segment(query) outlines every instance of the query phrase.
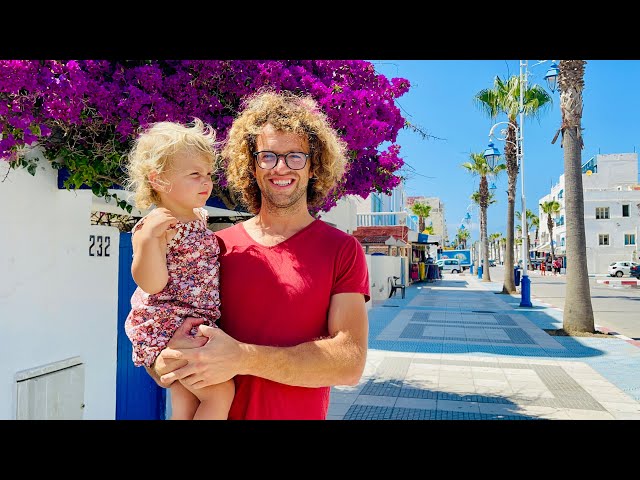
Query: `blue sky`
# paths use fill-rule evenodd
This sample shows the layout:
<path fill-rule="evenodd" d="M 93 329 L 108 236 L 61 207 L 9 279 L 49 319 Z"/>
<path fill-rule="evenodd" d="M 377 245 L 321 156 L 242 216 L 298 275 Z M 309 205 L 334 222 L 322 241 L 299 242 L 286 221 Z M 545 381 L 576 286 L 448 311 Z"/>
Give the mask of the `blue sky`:
<path fill-rule="evenodd" d="M 397 142 L 401 147 L 401 156 L 410 167 L 401 172 L 407 177 L 406 190 L 408 196 L 438 196 L 445 204 L 449 236 L 453 238 L 471 202 L 469 197 L 477 188 L 479 178 L 470 175 L 460 164 L 468 160 L 470 152 L 481 152 L 487 147 L 489 130 L 495 122 L 484 115 L 473 103 L 474 94 L 485 88 L 491 88 L 496 74 L 503 78 L 520 73 L 519 60 L 370 60 L 378 72 L 389 78 L 400 77 L 408 79 L 411 84 L 410 91 L 396 101 L 406 118 L 435 138 L 424 139 L 417 133 L 404 129 L 399 133 Z M 585 69 L 584 107 L 582 120 L 584 147 L 582 154 L 583 163 L 596 154 L 639 152 L 640 146 L 640 60 L 588 60 Z M 556 184 L 564 169 L 563 150 L 560 146 L 560 135 L 553 146 L 551 142 L 560 125 L 559 91 L 552 94 L 553 105 L 539 120 L 525 117 L 524 136 L 524 169 L 526 206 L 537 214 L 538 200 L 548 193 L 552 184 Z M 507 179 L 504 171 L 495 181 L 497 202 L 488 208 L 488 233 L 506 233 Z M 540 60 L 529 60 L 529 85 L 538 84 L 547 88 L 544 77 L 552 60 L 536 65 Z M 477 209 L 472 214 L 472 240 L 478 239 Z M 516 196 L 516 212 L 521 210 L 521 180 L 519 175 Z M 504 142 L 496 139 L 495 144 L 503 153 Z M 498 134 L 503 125 L 496 128 Z"/>

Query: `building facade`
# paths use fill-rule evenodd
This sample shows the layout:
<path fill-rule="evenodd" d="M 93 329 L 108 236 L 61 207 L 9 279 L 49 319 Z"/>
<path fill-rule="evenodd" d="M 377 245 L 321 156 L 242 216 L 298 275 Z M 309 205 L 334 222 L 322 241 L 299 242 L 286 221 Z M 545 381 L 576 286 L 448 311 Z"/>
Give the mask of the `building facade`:
<path fill-rule="evenodd" d="M 448 240 L 448 234 L 445 216 L 445 204 L 437 197 L 411 196 L 406 199 L 406 207 L 409 212 L 411 212 L 411 206 L 417 202 L 429 205 L 431 208 L 430 215 L 425 220 L 425 226 L 433 226 L 433 234 L 441 237 L 442 241 L 446 243 Z M 416 222 L 418 217 L 414 215 Z"/>
<path fill-rule="evenodd" d="M 638 153 L 625 153 L 621 154 L 597 154 L 582 165 L 585 233 L 587 250 L 585 259 L 590 274 L 606 273 L 608 265 L 615 261 L 638 261 L 638 236 L 640 229 L 640 183 L 638 179 Z M 566 251 L 566 240 L 565 187 L 563 174 L 556 185 L 552 187 L 550 193 L 539 200 L 539 204 L 555 199 L 560 205 L 560 212 L 554 216 L 553 238 L 550 237 L 547 225 L 547 215 L 543 213 L 540 207 L 538 213 L 540 220 L 538 252 L 550 252 L 550 242 L 554 242 L 554 250 L 557 255 L 564 255 Z"/>

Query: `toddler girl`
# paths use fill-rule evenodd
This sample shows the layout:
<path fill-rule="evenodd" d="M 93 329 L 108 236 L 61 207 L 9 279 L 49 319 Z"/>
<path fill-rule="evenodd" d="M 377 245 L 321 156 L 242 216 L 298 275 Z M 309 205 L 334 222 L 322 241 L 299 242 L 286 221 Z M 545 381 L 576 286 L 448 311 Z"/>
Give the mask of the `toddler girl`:
<path fill-rule="evenodd" d="M 150 367 L 186 317 L 203 317 L 206 325 L 213 326 L 220 316 L 218 243 L 213 232 L 207 228 L 207 211 L 203 208 L 213 189 L 212 177 L 215 161 L 215 131 L 196 118 L 191 126 L 172 122 L 158 122 L 140 134 L 129 155 L 127 170 L 131 191 L 135 192 L 135 205 L 142 210 L 156 206 L 136 224 L 132 231 L 133 258 L 132 275 L 137 287 L 131 299 L 132 308 L 126 320 L 125 331 L 133 345 L 132 359 L 135 365 Z M 226 419 L 235 392 L 233 379 L 223 383 L 196 390 L 177 381 L 171 385 L 172 419 Z M 205 341 L 198 332 L 193 332 L 194 347 L 202 345 Z"/>

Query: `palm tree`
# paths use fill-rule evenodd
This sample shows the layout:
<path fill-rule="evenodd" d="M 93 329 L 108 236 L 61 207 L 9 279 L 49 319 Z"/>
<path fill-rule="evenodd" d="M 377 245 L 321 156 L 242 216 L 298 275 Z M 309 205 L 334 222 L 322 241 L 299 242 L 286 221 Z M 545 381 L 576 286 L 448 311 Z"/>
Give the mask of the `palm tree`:
<path fill-rule="evenodd" d="M 496 75 L 493 88 L 482 90 L 475 95 L 474 102 L 483 112 L 493 119 L 497 118 L 499 114 L 503 113 L 507 116 L 509 124 L 506 137 L 504 150 L 508 180 L 507 231 L 505 255 L 505 265 L 514 265 L 514 220 L 516 185 L 519 169 L 517 151 L 516 131 L 518 127 L 517 117 L 520 112 L 520 76 L 512 76 L 506 82 Z M 523 92 L 523 115 L 537 118 L 551 106 L 552 98 L 540 85 L 534 85 Z M 516 292 L 513 268 L 505 268 L 504 280 L 502 293 L 511 294 Z"/>
<path fill-rule="evenodd" d="M 586 240 L 585 233 L 581 151 L 583 144 L 581 133 L 581 124 L 583 104 L 584 75 L 586 60 L 564 60 L 559 62 L 560 72 L 558 82 L 560 93 L 560 106 L 562 118 L 561 128 L 562 136 L 561 145 L 564 150 L 565 200 L 566 222 L 566 245 L 567 269 L 566 296 L 563 317 L 563 329 L 568 332 L 594 332 L 595 328 L 593 310 L 591 300 L 586 257 Z"/>
<path fill-rule="evenodd" d="M 533 226 L 533 220 L 534 218 L 538 221 L 535 223 L 539 223 L 538 217 L 530 209 L 526 209 L 526 213 L 527 225 L 528 229 Z M 520 211 L 517 211 L 515 214 L 518 220 L 522 221 L 522 216 Z M 529 270 L 531 265 L 530 262 L 530 256 L 527 251 L 527 263 L 528 263 L 527 267 Z M 531 243 L 530 240 L 529 231 L 527 231 L 527 244 L 530 248 Z M 520 230 L 521 232 L 521 227 Z"/>
<path fill-rule="evenodd" d="M 499 260 L 497 252 L 498 249 L 497 246 L 499 240 L 502 235 L 501 233 L 493 233 L 489 235 L 489 239 L 491 243 L 492 249 L 492 258 Z"/>
<path fill-rule="evenodd" d="M 426 203 L 416 202 L 411 205 L 411 210 L 413 214 L 418 216 L 419 222 L 419 233 L 424 233 L 425 225 L 425 220 L 430 214 L 432 207 Z"/>
<path fill-rule="evenodd" d="M 531 218 L 530 222 L 530 226 L 535 229 L 535 233 L 534 242 L 537 246 L 539 238 L 539 230 L 540 220 L 538 216 L 534 214 Z"/>
<path fill-rule="evenodd" d="M 555 200 L 547 201 L 540 205 L 542 212 L 547 215 L 547 227 L 549 231 L 550 244 L 551 250 L 551 254 L 552 262 L 555 258 L 555 255 L 553 237 L 554 220 L 552 216 L 560 212 L 560 203 Z"/>
<path fill-rule="evenodd" d="M 481 234 L 480 247 L 482 250 L 479 255 L 482 259 L 483 268 L 482 281 L 491 281 L 488 264 L 488 260 L 489 256 L 488 251 L 487 228 L 487 218 L 486 207 L 483 215 L 482 208 L 480 208 L 481 213 L 480 218 L 480 230 Z M 473 202 L 480 206 L 481 202 L 481 198 L 480 191 L 476 191 L 470 197 Z M 494 193 L 488 193 L 487 206 L 496 202 Z"/>
<path fill-rule="evenodd" d="M 489 271 L 489 248 L 487 236 L 487 212 L 488 206 L 493 197 L 489 190 L 487 176 L 491 175 L 496 176 L 506 168 L 505 164 L 500 163 L 494 167 L 490 166 L 482 153 L 470 153 L 470 161 L 462 163 L 462 167 L 464 168 L 474 176 L 480 176 L 480 182 L 477 200 L 473 199 L 480 207 L 481 245 L 482 250 L 481 255 L 483 262 L 483 266 L 482 281 L 486 282 L 491 281 Z"/>
<path fill-rule="evenodd" d="M 458 243 L 458 248 L 462 248 L 466 249 L 467 247 L 467 240 L 469 239 L 470 235 L 470 234 L 469 230 L 465 229 L 459 229 L 456 236 Z"/>

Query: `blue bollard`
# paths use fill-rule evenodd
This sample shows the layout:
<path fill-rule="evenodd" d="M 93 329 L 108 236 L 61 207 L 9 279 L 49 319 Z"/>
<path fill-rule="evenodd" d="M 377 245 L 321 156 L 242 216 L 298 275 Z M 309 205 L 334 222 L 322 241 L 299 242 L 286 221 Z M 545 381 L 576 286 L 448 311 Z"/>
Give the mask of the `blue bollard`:
<path fill-rule="evenodd" d="M 515 269 L 514 267 L 514 280 L 515 286 L 519 286 L 520 284 L 520 269 L 516 267 Z"/>
<path fill-rule="evenodd" d="M 478 273 L 477 275 L 480 280 L 482 277 L 483 270 L 483 266 L 481 265 L 479 265 L 478 268 Z"/>
<path fill-rule="evenodd" d="M 531 307 L 533 306 L 531 302 L 530 295 L 530 280 L 528 275 L 523 275 L 521 283 L 521 298 L 520 307 Z"/>

